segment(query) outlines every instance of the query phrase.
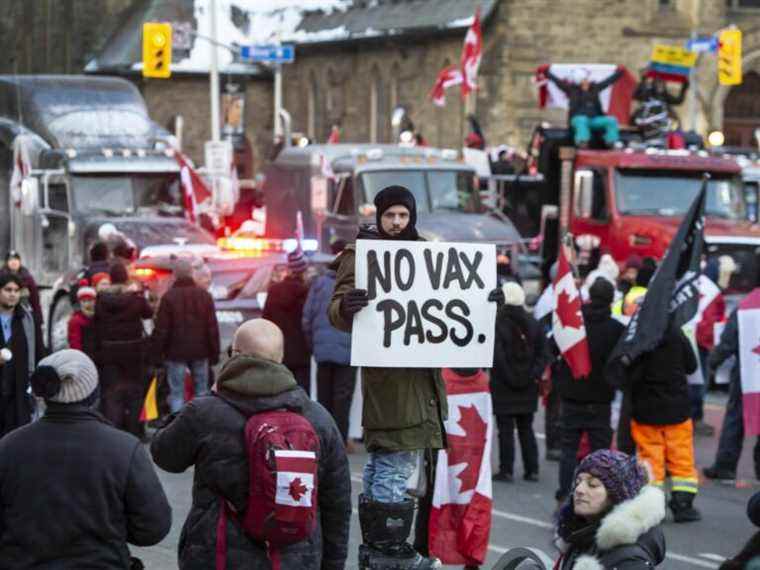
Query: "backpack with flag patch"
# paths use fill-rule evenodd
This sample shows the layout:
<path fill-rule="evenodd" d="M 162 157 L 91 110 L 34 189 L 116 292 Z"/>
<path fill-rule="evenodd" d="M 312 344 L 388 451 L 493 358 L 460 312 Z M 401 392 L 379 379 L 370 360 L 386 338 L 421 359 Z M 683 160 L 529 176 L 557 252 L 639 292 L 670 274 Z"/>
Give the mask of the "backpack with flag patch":
<path fill-rule="evenodd" d="M 317 467 L 320 448 L 319 438 L 312 425 L 303 415 L 287 410 L 272 410 L 255 414 L 247 420 L 244 431 L 245 443 L 249 466 L 249 480 L 248 501 L 244 512 L 236 514 L 228 501 L 222 500 L 217 531 L 216 570 L 226 570 L 226 524 L 228 515 L 238 521 L 247 535 L 256 541 L 266 546 L 274 570 L 280 569 L 279 551 L 282 547 L 302 541 L 311 536 L 317 526 L 317 499 L 318 477 Z"/>

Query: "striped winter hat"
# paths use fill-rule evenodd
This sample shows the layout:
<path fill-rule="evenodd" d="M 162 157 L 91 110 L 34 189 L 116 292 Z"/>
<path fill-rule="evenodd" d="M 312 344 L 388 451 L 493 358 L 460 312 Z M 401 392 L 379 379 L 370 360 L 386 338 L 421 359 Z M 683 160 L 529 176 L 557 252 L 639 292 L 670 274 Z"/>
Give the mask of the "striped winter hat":
<path fill-rule="evenodd" d="M 299 274 L 305 272 L 307 268 L 307 262 L 303 253 L 300 248 L 288 254 L 287 259 L 288 264 L 288 268 L 291 273 Z"/>
<path fill-rule="evenodd" d="M 54 353 L 41 360 L 31 379 L 31 383 L 36 395 L 48 401 L 67 404 L 80 402 L 87 399 L 94 392 L 98 385 L 98 373 L 94 363 L 86 354 L 78 350 L 70 349 L 65 349 Z"/>

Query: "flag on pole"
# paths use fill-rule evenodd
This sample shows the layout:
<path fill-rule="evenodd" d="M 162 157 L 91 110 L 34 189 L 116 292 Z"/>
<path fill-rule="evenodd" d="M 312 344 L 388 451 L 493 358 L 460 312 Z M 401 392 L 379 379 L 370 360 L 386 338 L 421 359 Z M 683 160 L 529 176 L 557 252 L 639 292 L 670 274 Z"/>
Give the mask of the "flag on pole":
<path fill-rule="evenodd" d="M 157 380 L 156 376 L 153 376 L 140 413 L 139 421 L 146 422 L 159 418 L 157 396 Z"/>
<path fill-rule="evenodd" d="M 443 368 L 442 375 L 446 386 L 449 416 L 445 424 L 448 448 L 438 452 L 434 490 L 429 525 L 429 551 L 445 564 L 470 565 L 483 565 L 487 554 L 491 522 L 492 496 L 491 451 L 493 428 L 492 404 L 488 376 L 482 369 L 473 377 L 461 377 L 452 370 Z"/>
<path fill-rule="evenodd" d="M 22 202 L 21 189 L 23 179 L 28 176 L 31 170 L 31 161 L 27 139 L 27 135 L 19 135 L 14 139 L 13 146 L 13 168 L 9 185 L 11 197 L 16 207 L 20 207 Z"/>
<path fill-rule="evenodd" d="M 466 98 L 470 92 L 477 90 L 477 76 L 482 56 L 483 44 L 481 27 L 480 22 L 480 9 L 478 8 L 475 13 L 473 21 L 465 37 L 463 48 L 460 60 L 460 65 L 462 78 L 461 87 L 462 98 Z"/>
<path fill-rule="evenodd" d="M 760 435 L 760 288 L 756 288 L 739 303 L 738 312 L 739 361 L 742 393 L 744 429 L 745 436 L 753 436 Z"/>
<path fill-rule="evenodd" d="M 566 246 L 560 244 L 557 276 L 553 284 L 554 294 L 554 309 L 552 315 L 552 328 L 555 341 L 574 378 L 577 379 L 588 376 L 591 370 L 591 362 L 586 332 L 581 310 L 581 298 L 574 279 L 567 257 Z"/>
<path fill-rule="evenodd" d="M 630 72 L 623 66 L 618 66 L 610 64 L 545 64 L 537 68 L 534 79 L 538 89 L 539 108 L 553 107 L 568 109 L 568 98 L 563 91 L 553 82 L 548 80 L 546 72 L 550 71 L 555 76 L 560 79 L 572 82 L 576 76 L 585 76 L 591 81 L 597 83 L 603 81 L 619 69 L 623 72 L 621 77 L 610 86 L 600 92 L 599 98 L 603 109 L 606 114 L 615 116 L 620 124 L 628 124 L 630 116 L 630 107 L 634 91 L 636 87 L 636 80 Z"/>
<path fill-rule="evenodd" d="M 173 155 L 179 166 L 180 170 L 180 178 L 183 190 L 183 196 L 186 215 L 190 221 L 195 222 L 201 211 L 201 207 L 210 203 L 213 198 L 212 192 L 203 181 L 188 158 L 178 150 L 174 150 Z"/>
<path fill-rule="evenodd" d="M 633 316 L 608 361 L 613 366 L 617 363 L 631 363 L 643 354 L 651 351 L 660 343 L 672 319 L 676 327 L 681 327 L 692 319 L 697 312 L 699 303 L 699 280 L 701 272 L 700 265 L 704 242 L 703 230 L 704 226 L 704 211 L 707 179 L 705 177 L 699 192 L 682 221 L 662 261 L 650 282 L 643 303 Z"/>
<path fill-rule="evenodd" d="M 461 69 L 455 65 L 451 65 L 441 70 L 437 77 L 434 85 L 429 94 L 429 96 L 435 105 L 441 107 L 445 106 L 445 90 L 453 86 L 461 84 L 463 80 Z"/>

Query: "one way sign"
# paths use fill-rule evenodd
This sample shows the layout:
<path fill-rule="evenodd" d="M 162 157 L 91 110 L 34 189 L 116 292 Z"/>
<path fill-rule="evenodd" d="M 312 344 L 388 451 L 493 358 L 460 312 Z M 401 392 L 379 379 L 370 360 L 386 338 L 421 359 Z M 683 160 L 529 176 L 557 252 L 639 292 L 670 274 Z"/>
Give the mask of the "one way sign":
<path fill-rule="evenodd" d="M 286 63 L 293 63 L 295 58 L 295 52 L 294 45 L 290 44 L 282 45 L 264 45 L 242 46 L 240 52 L 241 59 L 252 62 L 281 64 Z"/>

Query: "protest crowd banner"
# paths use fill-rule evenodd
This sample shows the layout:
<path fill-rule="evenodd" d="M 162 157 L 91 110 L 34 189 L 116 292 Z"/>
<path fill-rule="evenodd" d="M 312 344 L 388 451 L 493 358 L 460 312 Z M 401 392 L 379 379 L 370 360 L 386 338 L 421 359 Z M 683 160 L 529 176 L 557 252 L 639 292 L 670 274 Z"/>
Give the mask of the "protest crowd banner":
<path fill-rule="evenodd" d="M 496 287 L 496 254 L 494 245 L 435 242 L 403 242 L 379 240 L 358 240 L 356 246 L 356 287 L 368 290 L 370 302 L 368 307 L 357 314 L 352 325 L 352 366 L 401 367 L 492 367 L 494 334 L 496 304 L 487 300 L 489 292 Z"/>

